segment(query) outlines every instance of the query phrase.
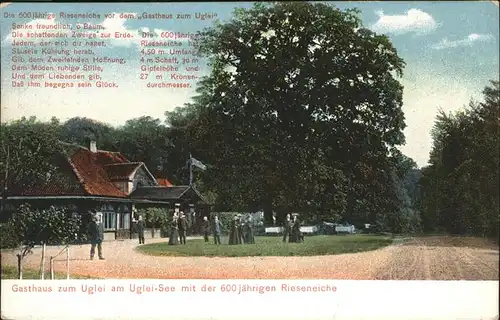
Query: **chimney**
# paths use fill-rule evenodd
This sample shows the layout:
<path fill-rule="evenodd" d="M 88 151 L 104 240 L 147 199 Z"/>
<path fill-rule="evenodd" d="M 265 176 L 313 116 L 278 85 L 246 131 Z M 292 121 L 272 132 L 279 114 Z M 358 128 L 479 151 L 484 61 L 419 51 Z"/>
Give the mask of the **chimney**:
<path fill-rule="evenodd" d="M 90 142 L 90 146 L 89 150 L 94 153 L 98 151 L 97 150 L 96 141 L 95 140 L 91 140 Z"/>

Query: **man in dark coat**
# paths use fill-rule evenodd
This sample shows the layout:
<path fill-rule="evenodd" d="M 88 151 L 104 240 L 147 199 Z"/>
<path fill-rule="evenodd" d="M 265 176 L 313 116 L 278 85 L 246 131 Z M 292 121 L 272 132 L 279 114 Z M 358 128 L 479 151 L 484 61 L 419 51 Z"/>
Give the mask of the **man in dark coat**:
<path fill-rule="evenodd" d="M 223 225 L 222 224 L 216 215 L 214 218 L 213 230 L 214 236 L 214 241 L 216 245 L 220 245 L 221 243 L 220 237 Z"/>
<path fill-rule="evenodd" d="M 186 244 L 186 233 L 188 226 L 186 218 L 183 212 L 180 212 L 180 216 L 178 221 L 179 225 L 178 226 L 180 242 L 182 244 Z"/>
<path fill-rule="evenodd" d="M 209 241 L 210 228 L 210 224 L 207 217 L 205 216 L 203 219 L 203 227 L 202 225 L 204 236 L 204 241 L 207 242 Z"/>
<path fill-rule="evenodd" d="M 139 244 L 144 244 L 145 242 L 144 235 L 145 223 L 141 215 L 138 217 L 137 226 L 137 231 L 139 240 Z"/>
<path fill-rule="evenodd" d="M 293 220 L 293 224 L 291 230 L 290 238 L 289 242 L 293 242 L 298 243 L 303 242 L 303 236 L 301 231 L 300 230 L 300 226 L 301 224 L 297 214 L 294 214 Z"/>
<path fill-rule="evenodd" d="M 286 219 L 283 226 L 283 242 L 287 242 L 287 237 L 289 237 L 290 236 L 292 223 L 291 219 L 290 214 L 287 214 Z"/>
<path fill-rule="evenodd" d="M 89 236 L 91 244 L 90 259 L 93 260 L 95 253 L 95 249 L 97 245 L 98 255 L 100 260 L 104 260 L 102 252 L 103 231 L 102 224 L 98 222 L 97 212 L 91 211 L 92 219 L 89 225 Z"/>

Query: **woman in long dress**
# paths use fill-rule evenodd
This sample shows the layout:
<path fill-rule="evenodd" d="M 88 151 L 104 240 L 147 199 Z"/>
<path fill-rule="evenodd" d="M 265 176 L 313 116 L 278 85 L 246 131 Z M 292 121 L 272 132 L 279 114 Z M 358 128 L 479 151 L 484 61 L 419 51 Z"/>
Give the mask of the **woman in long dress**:
<path fill-rule="evenodd" d="M 179 244 L 178 222 L 178 217 L 175 213 L 172 220 L 172 221 L 170 224 L 170 233 L 169 238 L 168 245 L 175 245 Z"/>
<path fill-rule="evenodd" d="M 298 243 L 303 241 L 303 237 L 301 232 L 300 229 L 300 220 L 299 220 L 297 215 L 294 215 L 292 228 L 289 242 L 293 242 Z"/>
<path fill-rule="evenodd" d="M 243 244 L 247 243 L 248 240 L 246 238 L 247 234 L 246 233 L 246 222 L 244 218 L 241 214 L 238 214 L 238 223 L 239 221 L 238 227 L 239 239 L 239 243 Z"/>
<path fill-rule="evenodd" d="M 234 216 L 231 226 L 231 229 L 229 237 L 229 244 L 232 245 L 241 244 L 241 240 L 239 232 L 239 225 L 240 223 L 239 218 L 238 216 Z"/>

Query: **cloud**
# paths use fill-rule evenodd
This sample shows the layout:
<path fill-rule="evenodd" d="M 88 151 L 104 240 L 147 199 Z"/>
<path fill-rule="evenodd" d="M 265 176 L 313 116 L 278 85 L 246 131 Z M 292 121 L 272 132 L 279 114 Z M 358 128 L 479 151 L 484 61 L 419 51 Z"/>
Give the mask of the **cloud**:
<path fill-rule="evenodd" d="M 418 9 L 411 9 L 402 15 L 386 15 L 381 11 L 377 12 L 379 19 L 370 27 L 373 31 L 381 33 L 404 34 L 413 32 L 420 35 L 428 33 L 436 29 L 439 25 L 430 14 L 427 13 Z"/>
<path fill-rule="evenodd" d="M 121 14 L 113 12 L 100 23 L 91 23 L 89 22 L 76 25 L 81 28 L 80 31 L 92 33 L 99 37 L 99 34 L 104 32 L 112 34 L 109 40 L 111 46 L 118 46 L 129 47 L 140 42 L 141 34 L 142 29 L 129 29 L 125 24 L 129 19 L 124 17 L 136 17 L 136 13 L 125 13 Z M 130 33 L 134 38 L 116 38 L 115 35 L 117 32 L 122 34 L 126 33 Z M 84 30 L 84 25 L 92 25 L 103 29 L 97 30 Z"/>
<path fill-rule="evenodd" d="M 475 43 L 482 42 L 489 42 L 494 40 L 493 36 L 489 34 L 471 34 L 464 39 L 456 40 L 449 40 L 445 38 L 438 43 L 433 45 L 432 48 L 438 50 L 461 47 L 471 46 Z"/>

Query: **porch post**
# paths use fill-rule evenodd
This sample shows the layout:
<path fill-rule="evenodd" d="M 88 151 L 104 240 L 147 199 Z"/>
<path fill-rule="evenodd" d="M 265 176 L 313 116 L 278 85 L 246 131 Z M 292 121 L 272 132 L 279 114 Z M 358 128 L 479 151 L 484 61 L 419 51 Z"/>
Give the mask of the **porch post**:
<path fill-rule="evenodd" d="M 130 208 L 128 208 L 130 212 L 129 217 L 129 239 L 133 239 L 133 234 L 132 236 L 133 228 L 133 222 L 132 222 L 134 218 L 133 215 L 134 215 L 134 211 L 135 207 L 133 203 L 131 203 L 127 206 Z"/>
<path fill-rule="evenodd" d="M 196 214 L 194 204 L 190 203 L 189 206 L 189 210 L 190 228 L 190 232 L 192 236 L 195 233 L 197 224 L 196 218 Z"/>

